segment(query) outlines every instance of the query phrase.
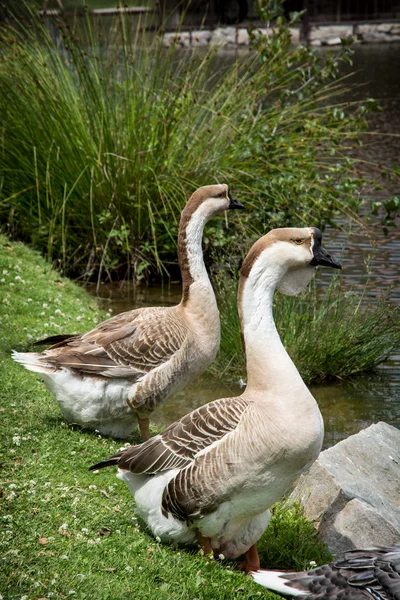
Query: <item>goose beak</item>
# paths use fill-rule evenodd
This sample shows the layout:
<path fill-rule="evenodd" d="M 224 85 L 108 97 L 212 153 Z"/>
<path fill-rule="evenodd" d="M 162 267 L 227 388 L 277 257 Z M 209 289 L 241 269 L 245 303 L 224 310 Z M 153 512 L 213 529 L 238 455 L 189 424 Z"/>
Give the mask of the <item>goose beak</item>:
<path fill-rule="evenodd" d="M 245 208 L 243 204 L 238 201 L 230 196 L 229 197 L 230 203 L 228 207 L 228 209 L 243 209 Z"/>
<path fill-rule="evenodd" d="M 318 228 L 314 227 L 310 227 L 309 229 L 312 239 L 311 250 L 313 257 L 310 263 L 309 262 L 310 266 L 327 266 L 332 268 L 341 269 L 341 264 L 331 257 L 331 255 L 323 248 L 321 243 L 322 239 L 322 233 Z"/>
<path fill-rule="evenodd" d="M 337 269 L 342 269 L 341 264 L 334 259 L 320 244 L 316 248 L 316 244 L 314 244 L 313 251 L 313 258 L 310 263 L 311 266 L 326 266 Z"/>

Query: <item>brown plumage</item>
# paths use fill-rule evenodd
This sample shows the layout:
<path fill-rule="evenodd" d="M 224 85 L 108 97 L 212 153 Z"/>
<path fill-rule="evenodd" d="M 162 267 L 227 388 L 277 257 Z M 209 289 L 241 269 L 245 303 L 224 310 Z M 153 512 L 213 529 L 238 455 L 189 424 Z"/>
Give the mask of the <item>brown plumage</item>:
<path fill-rule="evenodd" d="M 47 339 L 53 345 L 42 353 L 14 353 L 12 357 L 29 369 L 40 373 L 46 384 L 55 394 L 65 418 L 70 421 L 115 437 L 126 437 L 134 428 L 136 414 L 143 439 L 149 438 L 149 415 L 162 402 L 206 369 L 214 359 L 219 346 L 220 334 L 219 314 L 213 290 L 204 264 L 202 252 L 202 235 L 205 224 L 212 216 L 230 208 L 242 208 L 241 204 L 232 199 L 228 186 L 222 184 L 199 188 L 191 197 L 182 212 L 178 240 L 178 258 L 182 274 L 183 293 L 180 304 L 173 307 L 151 307 L 128 311 L 109 319 L 83 335 L 57 336 Z"/>

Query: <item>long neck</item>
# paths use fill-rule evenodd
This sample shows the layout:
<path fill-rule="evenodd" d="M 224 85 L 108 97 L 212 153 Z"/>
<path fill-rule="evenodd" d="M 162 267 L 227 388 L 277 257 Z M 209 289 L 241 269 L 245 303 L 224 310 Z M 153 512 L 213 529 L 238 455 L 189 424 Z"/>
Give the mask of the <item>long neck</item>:
<path fill-rule="evenodd" d="M 182 277 L 182 304 L 187 305 L 189 301 L 191 293 L 195 290 L 201 290 L 207 294 L 211 293 L 214 298 L 211 284 L 205 266 L 203 257 L 202 242 L 204 227 L 209 218 L 206 212 L 200 206 L 193 214 L 187 214 L 185 209 L 182 214 L 178 237 L 178 259 Z"/>
<path fill-rule="evenodd" d="M 241 279 L 239 291 L 239 310 L 246 356 L 247 374 L 247 390 L 256 391 L 279 392 L 280 396 L 293 393 L 294 390 L 307 389 L 299 374 L 297 369 L 284 348 L 274 322 L 272 308 L 274 291 L 277 283 L 283 274 L 275 264 L 255 276 Z"/>

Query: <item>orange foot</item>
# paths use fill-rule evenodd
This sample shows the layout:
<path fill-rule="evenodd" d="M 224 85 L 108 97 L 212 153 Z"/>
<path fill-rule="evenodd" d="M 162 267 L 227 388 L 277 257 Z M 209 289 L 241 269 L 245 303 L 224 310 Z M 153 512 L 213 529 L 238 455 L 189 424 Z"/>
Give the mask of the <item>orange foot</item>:
<path fill-rule="evenodd" d="M 209 556 L 212 552 L 211 543 L 211 539 L 209 538 L 203 537 L 199 530 L 196 529 L 196 532 L 197 540 L 200 546 L 203 551 L 205 556 Z"/>
<path fill-rule="evenodd" d="M 246 575 L 247 574 L 253 571 L 258 571 L 260 568 L 260 562 L 257 550 L 255 543 L 254 545 L 250 547 L 248 551 L 244 555 L 244 560 L 239 565 L 239 569 L 245 571 Z"/>

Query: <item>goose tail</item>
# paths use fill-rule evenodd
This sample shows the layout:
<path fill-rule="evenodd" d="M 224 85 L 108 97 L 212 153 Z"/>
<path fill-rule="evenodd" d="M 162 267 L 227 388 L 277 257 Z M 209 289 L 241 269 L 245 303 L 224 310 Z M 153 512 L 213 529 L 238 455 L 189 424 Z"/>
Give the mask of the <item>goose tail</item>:
<path fill-rule="evenodd" d="M 17 362 L 23 365 L 27 369 L 34 372 L 41 373 L 47 373 L 54 372 L 55 368 L 44 360 L 43 357 L 40 353 L 23 353 L 12 350 L 12 359 Z"/>
<path fill-rule="evenodd" d="M 270 590 L 286 596 L 297 597 L 304 597 L 311 592 L 307 589 L 302 590 L 294 588 L 290 584 L 290 579 L 287 577 L 288 573 L 275 571 L 260 570 L 256 572 L 251 572 L 251 575 L 256 582 L 257 583 Z"/>
<path fill-rule="evenodd" d="M 102 461 L 90 467 L 89 466 L 89 471 L 93 471 L 101 469 L 110 466 L 117 466 L 120 458 L 123 452 L 124 451 L 120 451 L 108 459 L 104 461 Z"/>

